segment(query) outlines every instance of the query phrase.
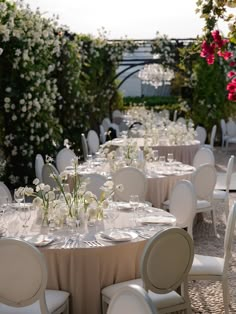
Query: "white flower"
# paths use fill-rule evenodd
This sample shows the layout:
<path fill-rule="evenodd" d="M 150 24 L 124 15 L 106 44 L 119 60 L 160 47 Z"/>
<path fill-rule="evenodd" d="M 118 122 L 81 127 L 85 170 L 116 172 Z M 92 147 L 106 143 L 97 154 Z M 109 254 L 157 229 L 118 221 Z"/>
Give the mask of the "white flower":
<path fill-rule="evenodd" d="M 37 178 L 36 177 L 33 181 L 34 186 L 35 185 L 38 185 L 40 182 L 41 181 Z"/>
<path fill-rule="evenodd" d="M 48 197 L 49 201 L 51 201 L 55 200 L 55 193 L 53 191 L 49 191 L 48 193 Z"/>
<path fill-rule="evenodd" d="M 34 192 L 33 188 L 27 187 L 25 187 L 25 194 L 28 195 L 32 195 Z"/>
<path fill-rule="evenodd" d="M 45 185 L 43 189 L 43 190 L 45 193 L 49 192 L 51 188 L 50 187 L 49 185 Z"/>
<path fill-rule="evenodd" d="M 43 205 L 43 200 L 39 197 L 37 197 L 33 199 L 33 203 L 32 201 L 34 207 L 39 208 Z"/>

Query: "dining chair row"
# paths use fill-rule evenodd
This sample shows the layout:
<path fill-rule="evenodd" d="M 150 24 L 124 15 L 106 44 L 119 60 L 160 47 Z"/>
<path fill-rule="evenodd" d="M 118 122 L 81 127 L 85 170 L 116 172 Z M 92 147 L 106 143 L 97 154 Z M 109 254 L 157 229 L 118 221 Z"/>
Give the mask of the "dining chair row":
<path fill-rule="evenodd" d="M 230 297 L 228 283 L 228 271 L 231 254 L 235 228 L 236 218 L 236 203 L 234 203 L 229 213 L 226 227 L 224 243 L 224 257 L 218 257 L 193 254 L 193 243 L 190 236 L 183 229 L 173 228 L 167 229 L 157 234 L 150 239 L 145 246 L 141 260 L 141 269 L 140 267 L 141 278 L 113 284 L 102 289 L 103 313 L 114 314 L 125 312 L 128 307 L 132 306 L 131 301 L 135 299 L 140 308 L 145 307 L 145 311 L 141 313 L 156 313 L 152 308 L 150 304 L 154 305 L 158 313 L 168 313 L 181 310 L 187 313 L 192 313 L 190 300 L 188 293 L 188 282 L 200 280 L 219 281 L 222 283 L 224 309 L 226 314 L 229 314 L 229 305 Z M 144 291 L 136 288 L 138 286 L 144 288 Z M 181 286 L 181 290 L 176 290 L 177 286 Z M 137 312 L 128 312 L 131 313 L 140 313 L 137 309 Z M 137 294 L 139 294 L 139 302 L 137 299 Z"/>

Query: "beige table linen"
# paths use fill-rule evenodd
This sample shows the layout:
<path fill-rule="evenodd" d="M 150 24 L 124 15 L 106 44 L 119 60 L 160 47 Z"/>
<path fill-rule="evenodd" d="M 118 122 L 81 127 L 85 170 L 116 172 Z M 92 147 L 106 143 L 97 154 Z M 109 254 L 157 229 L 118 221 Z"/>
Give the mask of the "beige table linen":
<path fill-rule="evenodd" d="M 70 314 L 101 314 L 101 289 L 111 284 L 127 280 L 138 278 L 140 273 L 139 271 L 140 259 L 146 240 L 136 242 L 128 242 L 112 246 L 92 248 L 66 249 L 41 249 L 46 257 L 48 269 L 48 283 L 47 288 L 52 289 L 60 289 L 68 291 L 71 295 L 70 304 Z"/>
<path fill-rule="evenodd" d="M 186 164 L 192 165 L 194 156 L 199 149 L 200 147 L 200 142 L 196 140 L 192 142 L 192 143 L 180 145 L 166 145 L 152 144 L 148 145 L 153 149 L 159 151 L 159 156 L 164 156 L 167 158 L 168 153 L 173 153 L 174 155 L 174 159 L 183 163 Z M 116 139 L 106 143 L 106 145 L 116 148 L 123 145 L 127 145 L 124 139 Z M 132 138 L 131 141 L 136 142 L 138 146 L 142 149 L 144 145 L 144 139 L 142 138 Z"/>

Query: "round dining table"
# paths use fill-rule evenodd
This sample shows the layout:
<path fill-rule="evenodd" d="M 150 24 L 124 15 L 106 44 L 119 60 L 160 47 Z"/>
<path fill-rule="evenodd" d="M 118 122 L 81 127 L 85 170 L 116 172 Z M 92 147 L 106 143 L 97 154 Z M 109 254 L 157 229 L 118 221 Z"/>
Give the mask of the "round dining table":
<path fill-rule="evenodd" d="M 167 159 L 168 153 L 173 153 L 174 158 L 175 160 L 183 163 L 186 164 L 192 165 L 193 163 L 193 159 L 197 151 L 199 150 L 200 146 L 200 141 L 196 140 L 182 144 L 177 144 L 175 145 L 166 143 L 168 142 L 163 140 L 158 143 L 153 143 L 153 141 L 149 141 L 149 147 L 150 147 L 154 150 L 158 150 L 159 154 L 159 156 L 165 156 L 166 160 Z M 108 147 L 116 149 L 117 148 L 124 145 L 127 145 L 127 140 L 123 138 L 117 138 L 105 143 L 105 146 Z M 128 140 L 132 142 L 138 144 L 136 145 L 142 149 L 144 148 L 144 138 L 129 138 Z"/>
<path fill-rule="evenodd" d="M 48 276 L 47 289 L 55 289 L 68 291 L 70 294 L 70 314 L 98 314 L 102 313 L 101 304 L 101 289 L 109 285 L 123 281 L 137 278 L 141 275 L 139 269 L 141 256 L 147 240 L 157 232 L 169 227 L 175 225 L 176 221 L 175 217 L 165 211 L 151 207 L 144 203 L 139 203 L 138 207 L 135 211 L 129 203 L 111 203 L 109 208 L 104 213 L 104 220 L 98 221 L 91 225 L 87 222 L 81 225 L 75 233 L 66 227 L 49 232 L 48 228 L 42 227 L 39 219 L 38 210 L 31 208 L 31 217 L 28 230 L 22 229 L 22 224 L 17 217 L 17 210 L 14 214 L 16 217 L 9 222 L 6 236 L 17 236 L 36 245 L 44 255 L 46 259 L 48 271 Z"/>

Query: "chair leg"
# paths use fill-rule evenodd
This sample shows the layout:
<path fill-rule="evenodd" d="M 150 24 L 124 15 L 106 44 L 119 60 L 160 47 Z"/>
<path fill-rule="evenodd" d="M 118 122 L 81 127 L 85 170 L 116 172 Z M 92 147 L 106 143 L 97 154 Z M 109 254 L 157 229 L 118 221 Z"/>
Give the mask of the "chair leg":
<path fill-rule="evenodd" d="M 229 295 L 228 280 L 227 278 L 223 278 L 222 284 L 223 294 L 223 300 L 224 304 L 225 314 L 229 314 Z"/>
<path fill-rule="evenodd" d="M 103 297 L 102 298 L 102 314 L 106 314 L 107 313 L 108 305 L 106 301 L 105 301 Z"/>
<path fill-rule="evenodd" d="M 225 210 L 226 222 L 227 223 L 229 212 L 229 202 L 228 197 L 225 201 L 225 207 L 224 205 Z"/>
<path fill-rule="evenodd" d="M 214 207 L 211 211 L 212 220 L 213 224 L 214 232 L 215 236 L 217 236 L 216 223 L 216 221 L 215 212 Z"/>

